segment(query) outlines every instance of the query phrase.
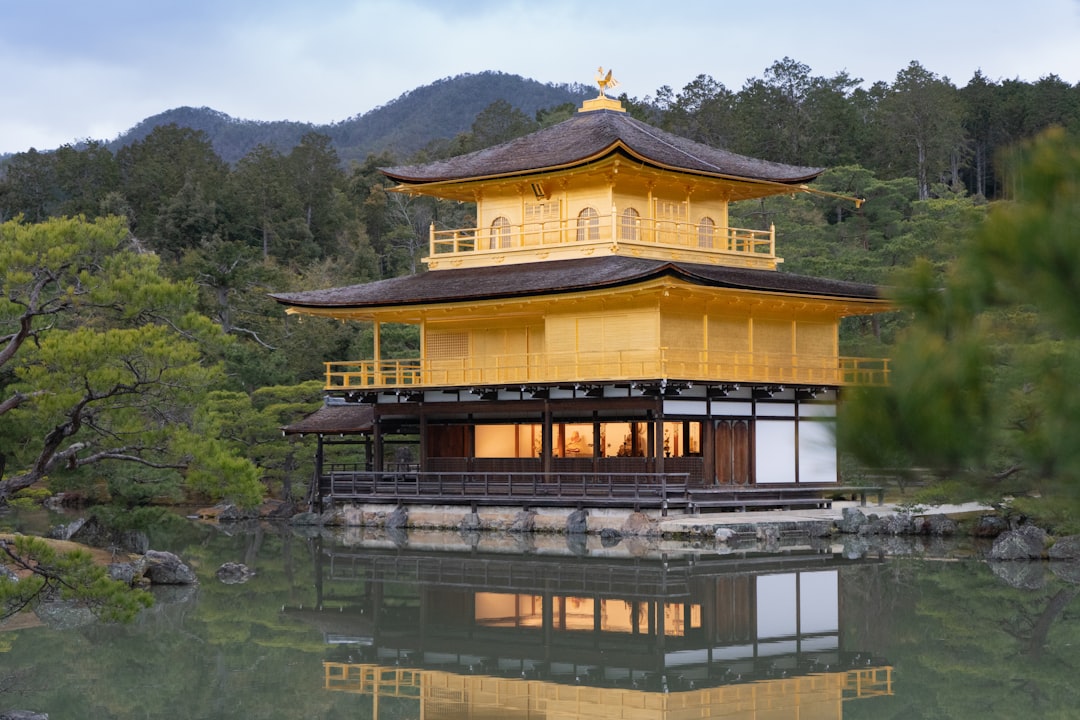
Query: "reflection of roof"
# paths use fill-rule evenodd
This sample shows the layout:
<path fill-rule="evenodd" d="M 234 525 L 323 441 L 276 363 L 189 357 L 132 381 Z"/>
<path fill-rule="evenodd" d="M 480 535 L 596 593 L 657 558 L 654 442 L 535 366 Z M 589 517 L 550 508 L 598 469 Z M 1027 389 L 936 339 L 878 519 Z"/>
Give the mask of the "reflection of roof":
<path fill-rule="evenodd" d="M 370 433 L 373 428 L 373 408 L 369 405 L 343 404 L 341 405 L 326 405 L 283 429 L 286 434 L 349 434 Z"/>
<path fill-rule="evenodd" d="M 487 299 L 501 299 L 611 288 L 643 282 L 663 276 L 670 276 L 693 284 L 719 288 L 750 290 L 807 296 L 861 300 L 879 300 L 880 295 L 876 286 L 765 270 L 682 263 L 604 254 L 598 257 L 541 262 L 506 266 L 490 266 L 440 270 L 346 287 L 271 295 L 279 302 L 291 306 L 316 308 L 387 307 Z"/>
<path fill-rule="evenodd" d="M 822 169 L 785 165 L 743 156 L 676 136 L 637 120 L 622 112 L 606 110 L 579 113 L 564 122 L 496 146 L 448 159 L 420 165 L 401 166 L 383 169 L 385 176 L 405 184 L 414 184 L 524 175 L 547 169 L 575 167 L 615 152 L 620 152 L 652 166 L 707 176 L 776 182 L 786 184 L 807 182 L 821 173 Z"/>

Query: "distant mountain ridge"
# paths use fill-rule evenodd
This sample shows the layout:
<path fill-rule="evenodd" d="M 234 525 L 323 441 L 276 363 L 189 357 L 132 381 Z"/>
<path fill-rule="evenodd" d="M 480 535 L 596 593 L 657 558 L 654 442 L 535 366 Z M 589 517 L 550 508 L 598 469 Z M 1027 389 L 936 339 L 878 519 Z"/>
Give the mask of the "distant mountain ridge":
<path fill-rule="evenodd" d="M 531 117 L 539 110 L 570 102 L 577 105 L 596 91 L 579 84 L 547 84 L 505 73 L 488 71 L 445 78 L 407 92 L 388 103 L 340 122 L 323 125 L 302 122 L 241 120 L 210 108 L 179 107 L 147 118 L 108 144 L 113 151 L 144 138 L 159 126 L 171 124 L 205 132 L 219 156 L 228 163 L 235 163 L 258 145 L 266 145 L 287 153 L 307 132 L 317 132 L 328 136 L 343 161 L 363 161 L 369 154 L 387 151 L 404 160 L 436 139 L 451 138 L 469 130 L 478 113 L 497 100 L 504 100 Z"/>

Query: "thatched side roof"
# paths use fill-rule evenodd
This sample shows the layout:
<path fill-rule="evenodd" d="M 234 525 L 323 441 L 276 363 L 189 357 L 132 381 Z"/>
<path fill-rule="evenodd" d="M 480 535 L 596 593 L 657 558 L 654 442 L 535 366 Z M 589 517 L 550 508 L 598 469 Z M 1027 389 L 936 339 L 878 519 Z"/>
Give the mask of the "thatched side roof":
<path fill-rule="evenodd" d="M 326 405 L 296 422 L 283 428 L 283 432 L 288 435 L 303 434 L 369 434 L 373 429 L 373 407 L 365 404 L 337 404 L 335 405 Z"/>

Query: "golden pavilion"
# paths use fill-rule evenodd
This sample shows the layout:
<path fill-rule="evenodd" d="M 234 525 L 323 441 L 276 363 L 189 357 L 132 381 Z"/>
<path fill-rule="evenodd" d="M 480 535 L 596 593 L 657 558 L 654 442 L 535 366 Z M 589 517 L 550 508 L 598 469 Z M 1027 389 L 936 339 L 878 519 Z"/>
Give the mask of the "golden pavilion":
<path fill-rule="evenodd" d="M 360 285 L 273 295 L 290 313 L 374 324 L 374 352 L 371 358 L 346 358 L 326 364 L 326 407 L 286 430 L 319 435 L 319 497 L 401 503 L 429 502 L 524 506 L 562 505 L 693 510 L 820 502 L 822 489 L 839 486 L 837 454 L 833 440 L 839 390 L 850 383 L 883 382 L 883 363 L 841 357 L 838 336 L 840 319 L 890 309 L 875 286 L 781 272 L 775 230 L 730 227 L 728 210 L 732 202 L 805 192 L 823 170 L 756 160 L 682 138 L 632 118 L 617 101 L 602 94 L 561 123 L 487 149 L 431 163 L 382 169 L 401 192 L 475 204 L 476 227 L 431 230 L 425 272 Z M 380 356 L 380 327 L 403 323 L 419 328 L 419 358 L 393 359 Z M 363 456 L 349 464 L 325 461 L 326 443 L 361 442 Z"/>

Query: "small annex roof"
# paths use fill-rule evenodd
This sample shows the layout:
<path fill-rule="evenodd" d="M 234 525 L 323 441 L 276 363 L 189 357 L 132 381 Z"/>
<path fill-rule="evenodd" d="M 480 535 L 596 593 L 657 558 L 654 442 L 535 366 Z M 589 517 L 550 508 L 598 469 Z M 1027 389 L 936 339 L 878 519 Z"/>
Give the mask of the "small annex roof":
<path fill-rule="evenodd" d="M 500 299 L 511 299 L 613 288 L 635 284 L 666 276 L 703 286 L 835 299 L 883 301 L 877 286 L 852 282 L 811 277 L 768 270 L 682 263 L 614 255 L 596 257 L 530 263 L 506 266 L 487 266 L 433 271 L 345 287 L 270 295 L 278 302 L 298 310 L 373 309 Z"/>
<path fill-rule="evenodd" d="M 709 146 L 663 131 L 615 110 L 594 110 L 580 113 L 561 123 L 489 148 L 431 163 L 384 168 L 380 171 L 391 179 L 408 186 L 531 175 L 538 172 L 573 168 L 618 152 L 658 168 L 724 179 L 792 185 L 808 182 L 823 172 L 821 168 L 800 167 L 756 159 Z"/>
<path fill-rule="evenodd" d="M 311 434 L 328 435 L 367 434 L 373 431 L 373 409 L 369 404 L 341 404 L 325 405 L 296 422 L 282 428 L 285 435 L 296 435 Z"/>

